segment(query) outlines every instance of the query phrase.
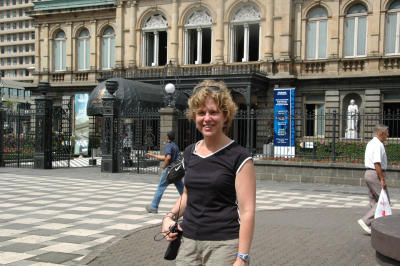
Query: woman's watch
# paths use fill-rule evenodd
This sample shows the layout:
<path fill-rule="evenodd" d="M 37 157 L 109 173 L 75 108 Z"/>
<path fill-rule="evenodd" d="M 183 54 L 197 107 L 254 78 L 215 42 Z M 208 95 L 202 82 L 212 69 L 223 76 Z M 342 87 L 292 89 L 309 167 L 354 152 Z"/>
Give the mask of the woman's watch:
<path fill-rule="evenodd" d="M 245 254 L 237 253 L 237 257 L 241 259 L 245 262 L 249 262 L 250 261 L 250 257 L 249 254 Z"/>

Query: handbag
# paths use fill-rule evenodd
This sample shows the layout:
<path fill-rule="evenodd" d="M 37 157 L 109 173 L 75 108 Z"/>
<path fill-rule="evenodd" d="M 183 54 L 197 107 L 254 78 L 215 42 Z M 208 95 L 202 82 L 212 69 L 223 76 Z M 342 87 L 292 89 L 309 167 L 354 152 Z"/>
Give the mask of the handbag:
<path fill-rule="evenodd" d="M 380 194 L 376 209 L 374 217 L 375 219 L 384 216 L 391 215 L 392 213 L 390 205 L 386 191 L 383 189 L 382 189 Z"/>
<path fill-rule="evenodd" d="M 180 181 L 184 176 L 185 174 L 185 170 L 183 166 L 183 157 L 180 155 L 178 155 L 178 158 L 172 163 L 168 166 L 167 165 L 166 176 L 166 180 L 168 184 L 176 183 Z"/>

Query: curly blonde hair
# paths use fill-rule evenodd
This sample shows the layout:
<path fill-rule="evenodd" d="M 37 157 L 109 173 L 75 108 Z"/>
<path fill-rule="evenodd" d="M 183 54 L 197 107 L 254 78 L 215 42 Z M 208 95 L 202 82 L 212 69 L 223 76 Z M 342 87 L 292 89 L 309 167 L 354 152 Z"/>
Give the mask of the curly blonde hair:
<path fill-rule="evenodd" d="M 212 80 L 204 80 L 194 87 L 192 96 L 188 99 L 188 103 L 189 107 L 187 111 L 186 115 L 189 120 L 195 120 L 196 113 L 198 109 L 204 107 L 207 98 L 213 99 L 216 103 L 219 110 L 223 113 L 227 120 L 223 130 L 225 134 L 228 133 L 230 127 L 237 110 L 237 106 L 234 102 L 232 98 L 231 94 L 227 87 L 225 83 L 221 81 L 219 82 Z"/>

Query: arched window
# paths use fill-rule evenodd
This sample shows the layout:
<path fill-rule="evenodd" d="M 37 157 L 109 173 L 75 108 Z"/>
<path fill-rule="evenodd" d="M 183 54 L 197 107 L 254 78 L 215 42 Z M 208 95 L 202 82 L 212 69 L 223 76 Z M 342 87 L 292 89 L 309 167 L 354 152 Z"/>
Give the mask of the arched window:
<path fill-rule="evenodd" d="M 89 45 L 90 39 L 89 32 L 86 28 L 79 32 L 78 39 L 77 47 L 78 55 L 77 53 L 78 61 L 78 70 L 86 70 L 90 69 L 90 43 Z"/>
<path fill-rule="evenodd" d="M 65 31 L 60 31 L 56 34 L 54 42 L 54 70 L 57 71 L 62 71 L 66 70 L 66 36 L 64 32 Z"/>
<path fill-rule="evenodd" d="M 367 31 L 366 32 L 367 25 L 367 10 L 364 5 L 360 4 L 355 4 L 349 9 L 346 15 L 345 21 L 345 25 L 344 34 L 345 32 L 344 41 L 344 53 L 345 57 L 349 57 L 366 56 L 366 39 Z"/>
<path fill-rule="evenodd" d="M 161 14 L 153 14 L 146 20 L 142 28 L 142 53 L 143 57 L 142 66 L 152 66 L 165 65 L 167 62 L 167 29 L 168 23 L 165 17 Z"/>
<path fill-rule="evenodd" d="M 231 62 L 238 62 L 259 61 L 259 56 L 260 24 L 261 14 L 259 10 L 256 6 L 249 4 L 242 6 L 233 14 L 231 21 L 231 34 L 230 38 L 231 48 L 230 58 Z"/>
<path fill-rule="evenodd" d="M 205 10 L 196 10 L 189 16 L 185 24 L 185 64 L 196 64 L 211 63 L 211 31 L 212 19 L 209 13 Z"/>
<path fill-rule="evenodd" d="M 387 15 L 386 29 L 385 50 L 385 54 L 391 55 L 400 54 L 400 35 L 399 37 L 400 29 L 400 0 L 395 0 L 397 1 L 393 1 L 389 7 Z"/>
<path fill-rule="evenodd" d="M 109 27 L 104 30 L 102 38 L 102 69 L 111 69 L 114 67 L 115 59 L 114 61 L 115 41 L 115 36 L 114 29 L 110 27 Z"/>
<path fill-rule="evenodd" d="M 319 7 L 315 8 L 309 13 L 307 25 L 307 59 L 319 59 L 326 58 L 327 52 L 327 20 L 328 14 L 324 8 Z"/>

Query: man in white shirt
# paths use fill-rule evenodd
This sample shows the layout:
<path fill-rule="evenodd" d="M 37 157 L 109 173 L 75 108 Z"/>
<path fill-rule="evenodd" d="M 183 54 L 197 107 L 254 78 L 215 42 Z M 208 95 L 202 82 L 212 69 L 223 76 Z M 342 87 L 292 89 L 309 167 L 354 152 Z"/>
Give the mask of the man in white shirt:
<path fill-rule="evenodd" d="M 370 230 L 371 223 L 374 218 L 374 216 L 380 194 L 382 188 L 387 191 L 387 188 L 385 178 L 385 173 L 387 166 L 387 158 L 385 150 L 384 144 L 389 134 L 388 127 L 384 125 L 380 124 L 375 127 L 375 136 L 367 145 L 365 153 L 365 164 L 366 170 L 365 175 L 365 179 L 369 192 L 369 199 L 371 208 L 362 218 L 358 220 L 359 225 L 369 234 L 371 233 L 371 228 Z"/>

